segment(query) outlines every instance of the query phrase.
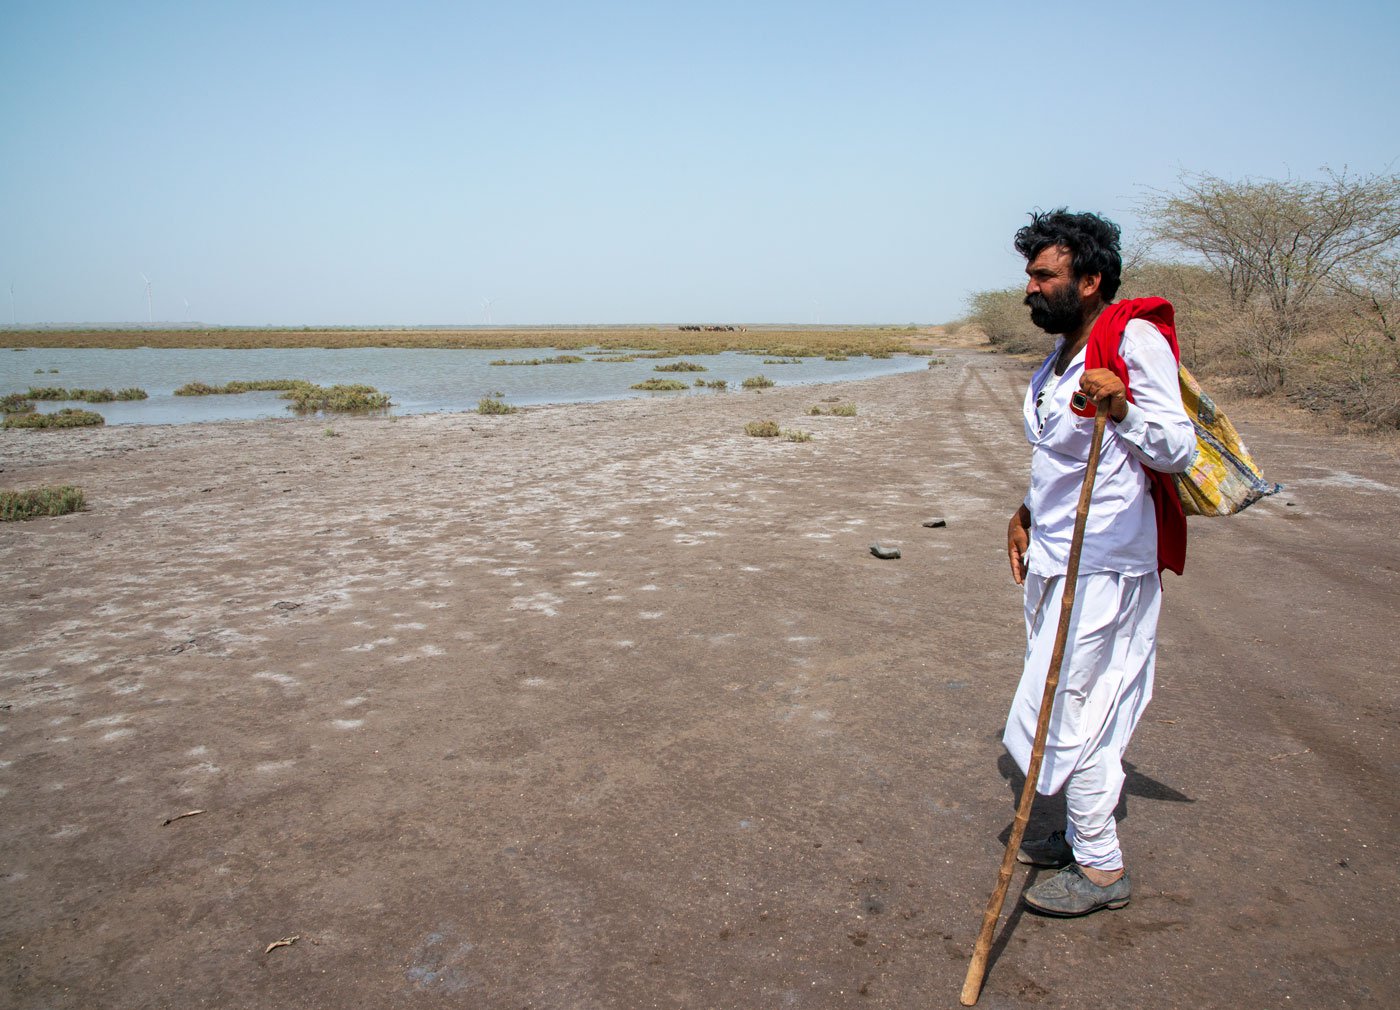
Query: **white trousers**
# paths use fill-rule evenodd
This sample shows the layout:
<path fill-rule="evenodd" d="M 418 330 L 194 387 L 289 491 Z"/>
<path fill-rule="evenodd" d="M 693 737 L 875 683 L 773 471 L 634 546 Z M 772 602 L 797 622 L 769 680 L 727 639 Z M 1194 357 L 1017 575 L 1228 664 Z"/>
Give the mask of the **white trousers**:
<path fill-rule="evenodd" d="M 1066 837 L 1080 865 L 1109 872 L 1123 866 L 1113 813 L 1125 779 L 1121 758 L 1152 695 L 1157 624 L 1162 592 L 1158 575 L 1126 576 L 1110 571 L 1080 575 L 1037 791 L 1046 796 L 1064 789 L 1067 811 Z M 1028 768 L 1039 710 L 1057 629 L 1064 576 L 1027 576 L 1025 587 L 1027 643 L 1023 673 L 1008 716 L 1003 742 L 1024 773 Z"/>

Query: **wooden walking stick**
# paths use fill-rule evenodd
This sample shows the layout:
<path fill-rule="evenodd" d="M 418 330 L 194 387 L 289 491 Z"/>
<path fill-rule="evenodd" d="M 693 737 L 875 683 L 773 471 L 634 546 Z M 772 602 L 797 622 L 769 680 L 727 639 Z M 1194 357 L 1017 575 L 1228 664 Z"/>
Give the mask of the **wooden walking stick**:
<path fill-rule="evenodd" d="M 1038 716 L 1032 751 L 1010 836 L 1007 842 L 996 885 L 990 897 L 960 997 L 962 1006 L 975 1006 L 980 993 L 996 928 L 1016 862 L 1016 854 L 1023 840 L 1043 759 L 1047 733 L 1067 641 L 1071 615 L 1076 593 L 1078 571 L 1086 524 L 1108 412 L 1105 403 L 1099 403 L 1075 521 L 1060 607 L 1058 626 Z"/>

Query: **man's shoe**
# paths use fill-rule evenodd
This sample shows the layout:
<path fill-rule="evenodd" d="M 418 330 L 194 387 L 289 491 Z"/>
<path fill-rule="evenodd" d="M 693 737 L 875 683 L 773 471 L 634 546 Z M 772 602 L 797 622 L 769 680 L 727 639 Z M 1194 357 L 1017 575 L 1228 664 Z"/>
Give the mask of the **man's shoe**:
<path fill-rule="evenodd" d="M 1073 863 L 1059 873 L 1027 890 L 1023 896 L 1026 904 L 1034 910 L 1043 914 L 1061 917 L 1073 917 L 1085 915 L 1103 908 L 1114 909 L 1122 908 L 1129 903 L 1131 890 L 1130 881 L 1126 871 L 1115 883 L 1100 887 L 1086 878 L 1077 864 Z"/>
<path fill-rule="evenodd" d="M 1073 851 L 1067 842 L 1063 831 L 1056 831 L 1043 839 L 1023 842 L 1016 857 L 1021 864 L 1044 868 L 1062 868 L 1074 863 Z"/>

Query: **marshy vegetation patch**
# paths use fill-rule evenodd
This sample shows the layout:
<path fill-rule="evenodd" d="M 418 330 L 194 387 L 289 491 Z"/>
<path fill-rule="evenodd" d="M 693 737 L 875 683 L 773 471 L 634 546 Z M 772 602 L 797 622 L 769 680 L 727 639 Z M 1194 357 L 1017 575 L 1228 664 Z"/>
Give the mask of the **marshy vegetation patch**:
<path fill-rule="evenodd" d="M 745 425 L 745 434 L 754 437 L 778 437 L 782 431 L 775 420 L 751 421 Z"/>
<path fill-rule="evenodd" d="M 85 507 L 85 498 L 82 490 L 74 486 L 64 485 L 53 487 L 47 486 L 15 491 L 0 491 L 0 521 L 21 521 L 39 517 L 58 516 L 81 510 Z"/>
<path fill-rule="evenodd" d="M 709 370 L 704 366 L 696 363 L 685 361 L 679 361 L 668 364 L 654 366 L 654 371 L 661 372 L 704 372 Z"/>
<path fill-rule="evenodd" d="M 673 379 L 650 378 L 641 382 L 632 385 L 631 389 L 646 391 L 677 391 L 689 388 L 687 383 Z"/>
<path fill-rule="evenodd" d="M 74 408 L 65 408 L 53 413 L 42 413 L 34 412 L 6 414 L 3 423 L 3 428 L 66 428 L 104 425 L 105 420 L 101 415 L 95 412 Z"/>
<path fill-rule="evenodd" d="M 761 389 L 776 386 L 776 381 L 769 378 L 761 374 L 754 376 L 743 379 L 741 386 L 745 389 Z"/>

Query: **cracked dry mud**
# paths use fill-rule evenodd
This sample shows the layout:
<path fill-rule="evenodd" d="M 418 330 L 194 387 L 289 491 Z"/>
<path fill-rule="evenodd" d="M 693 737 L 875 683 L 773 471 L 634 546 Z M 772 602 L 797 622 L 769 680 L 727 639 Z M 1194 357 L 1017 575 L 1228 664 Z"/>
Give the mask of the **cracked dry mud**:
<path fill-rule="evenodd" d="M 0 528 L 8 587 L 0 620 L 0 1005 L 30 1008 L 455 1006 L 537 1008 L 954 1006 L 1020 783 L 997 743 L 1023 647 L 1019 597 L 1002 555 L 1006 518 L 1022 496 L 1027 455 L 1018 414 L 1026 364 L 954 348 L 930 371 L 836 386 L 534 409 L 507 417 L 448 415 L 329 422 L 306 420 L 2 434 L 3 485 L 73 482 L 87 489 L 89 512 Z M 1156 698 L 1134 743 L 1121 830 L 1137 890 L 1127 909 L 1070 922 L 1012 913 L 982 998 L 984 1007 L 1362 1006 L 1400 1001 L 1393 909 L 1397 901 L 1395 625 L 1400 592 L 1395 545 L 1400 464 L 1372 443 L 1306 434 L 1227 403 L 1267 472 L 1289 490 L 1231 521 L 1195 522 L 1187 577 L 1168 577 Z M 744 436 L 743 423 L 768 417 L 816 433 L 805 445 Z M 808 406 L 835 395 L 860 404 L 856 418 L 806 416 Z M 900 547 L 901 561 L 870 557 L 870 542 Z"/>

